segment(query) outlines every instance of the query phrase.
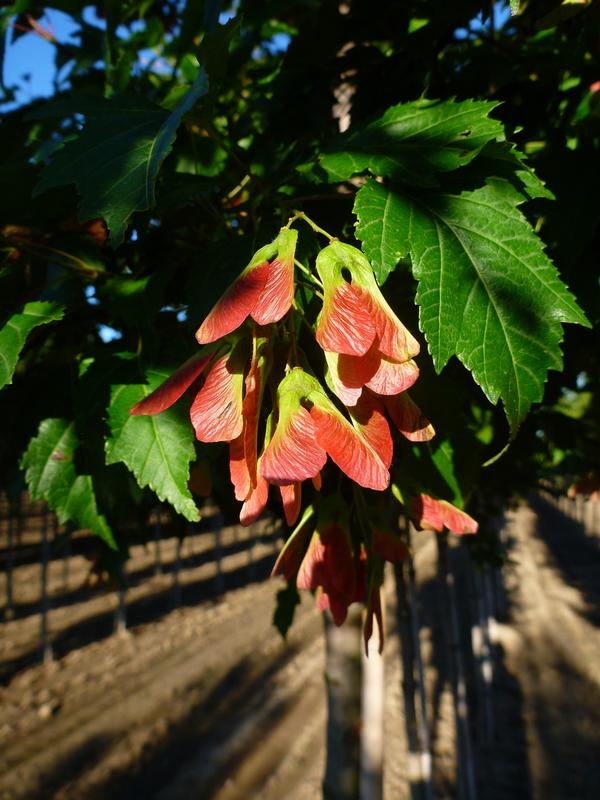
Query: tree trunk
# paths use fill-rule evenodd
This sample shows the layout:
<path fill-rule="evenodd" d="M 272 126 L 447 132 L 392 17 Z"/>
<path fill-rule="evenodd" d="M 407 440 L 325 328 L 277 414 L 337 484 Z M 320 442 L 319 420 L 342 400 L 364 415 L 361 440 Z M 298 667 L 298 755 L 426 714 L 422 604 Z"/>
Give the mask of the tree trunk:
<path fill-rule="evenodd" d="M 440 578 L 443 588 L 445 625 L 456 723 L 457 749 L 458 795 L 462 800 L 476 800 L 477 794 L 467 695 L 465 666 L 461 646 L 459 620 L 454 575 L 450 568 L 447 538 L 441 535 L 437 537 L 438 545 Z"/>
<path fill-rule="evenodd" d="M 384 725 L 384 656 L 378 652 L 379 644 L 377 637 L 373 635 L 368 644 L 368 651 L 362 650 L 362 724 L 360 748 L 360 800 L 382 800 L 383 796 Z"/>
<path fill-rule="evenodd" d="M 419 753 L 419 740 L 415 699 L 416 687 L 414 677 L 414 645 L 411 628 L 410 611 L 407 588 L 403 563 L 395 564 L 395 569 L 397 604 L 397 622 L 400 641 L 400 653 L 402 661 L 402 690 L 404 702 L 408 754 L 408 771 L 407 778 L 413 800 L 420 800 L 422 795 L 421 780 L 421 767 Z"/>
<path fill-rule="evenodd" d="M 477 744 L 479 749 L 483 749 L 485 753 L 492 742 L 493 732 L 493 713 L 492 694 L 493 672 L 489 626 L 491 612 L 486 595 L 486 586 L 488 575 L 488 568 L 481 572 L 471 566 L 470 572 L 473 621 L 471 628 L 471 641 L 476 670 L 478 701 L 478 729 Z"/>
<path fill-rule="evenodd" d="M 325 676 L 326 680 L 328 712 L 326 769 L 323 785 L 323 800 L 359 800 L 359 768 L 361 707 L 362 609 L 356 604 L 350 607 L 347 620 L 342 627 L 335 626 L 329 612 L 324 613 L 326 657 Z"/>

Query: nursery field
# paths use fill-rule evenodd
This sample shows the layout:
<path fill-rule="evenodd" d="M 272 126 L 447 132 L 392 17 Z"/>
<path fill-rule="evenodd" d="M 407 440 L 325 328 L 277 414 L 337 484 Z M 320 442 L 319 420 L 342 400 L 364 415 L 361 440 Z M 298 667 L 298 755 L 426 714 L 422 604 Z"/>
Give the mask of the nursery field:
<path fill-rule="evenodd" d="M 157 545 L 134 547 L 127 568 L 127 590 L 124 597 L 126 629 L 113 633 L 120 620 L 117 592 L 90 585 L 84 540 L 74 539 L 67 565 L 63 556 L 49 560 L 47 633 L 54 657 L 40 664 L 39 562 L 26 556 L 38 546 L 43 515 L 36 508 L 24 523 L 13 569 L 14 616 L 2 625 L 0 715 L 0 798 L 113 799 L 142 797 L 219 799 L 317 800 L 324 764 L 325 699 L 322 622 L 306 594 L 286 643 L 270 624 L 279 582 L 267 579 L 281 538 L 269 523 L 258 523 L 249 531 L 235 527 L 192 532 L 179 548 L 166 527 Z M 494 579 L 495 613 L 489 620 L 492 669 L 491 695 L 484 710 L 478 697 L 474 664 L 466 657 L 474 763 L 479 795 L 484 798 L 596 798 L 600 792 L 600 641 L 600 538 L 594 534 L 598 511 L 566 500 L 557 505 L 538 499 L 507 514 L 503 535 L 511 560 Z M 416 592 L 432 742 L 435 797 L 455 797 L 455 724 L 434 535 L 423 531 L 415 537 Z M 414 765 L 408 758 L 393 574 L 387 575 L 387 623 L 389 636 L 385 652 L 385 797 L 410 798 Z M 472 605 L 468 564 L 461 547 L 450 547 L 465 638 L 470 634 L 464 620 Z"/>

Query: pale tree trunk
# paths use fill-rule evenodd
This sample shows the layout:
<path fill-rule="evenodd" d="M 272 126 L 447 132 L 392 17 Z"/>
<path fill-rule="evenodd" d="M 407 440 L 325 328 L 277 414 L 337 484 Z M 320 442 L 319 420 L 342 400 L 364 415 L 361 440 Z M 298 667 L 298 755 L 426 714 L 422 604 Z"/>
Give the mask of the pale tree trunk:
<path fill-rule="evenodd" d="M 324 615 L 326 658 L 325 676 L 326 680 L 328 713 L 326 766 L 323 788 L 323 800 L 359 800 L 360 732 L 361 722 L 362 610 L 358 604 L 350 606 L 347 619 L 343 626 L 336 627 L 328 611 Z"/>
<path fill-rule="evenodd" d="M 360 800 L 382 800 L 383 796 L 384 721 L 384 658 L 379 652 L 379 639 L 375 631 L 368 644 L 368 650 L 362 649 L 362 723 L 360 749 L 360 767 L 359 796 Z"/>
<path fill-rule="evenodd" d="M 404 572 L 404 565 L 400 563 L 395 565 L 397 608 L 397 622 L 400 641 L 400 652 L 402 663 L 402 690 L 404 702 L 405 720 L 408 754 L 408 770 L 407 779 L 409 783 L 412 800 L 420 800 L 422 796 L 419 736 L 415 700 L 416 687 L 414 677 L 414 643 L 411 628 L 410 610 L 408 598 L 407 585 Z"/>

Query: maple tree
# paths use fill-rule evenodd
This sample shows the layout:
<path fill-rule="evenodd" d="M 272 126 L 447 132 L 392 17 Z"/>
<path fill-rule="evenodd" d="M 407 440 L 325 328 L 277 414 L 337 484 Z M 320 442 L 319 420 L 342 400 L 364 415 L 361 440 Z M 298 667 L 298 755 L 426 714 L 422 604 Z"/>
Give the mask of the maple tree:
<path fill-rule="evenodd" d="M 52 97 L 10 107 L 0 127 L 3 264 L 0 274 L 0 405 L 7 432 L 1 453 L 4 488 L 25 485 L 65 520 L 94 531 L 108 548 L 128 549 L 120 530 L 133 516 L 143 525 L 156 496 L 191 522 L 199 517 L 193 470 L 210 475 L 211 492 L 226 513 L 248 525 L 267 507 L 296 527 L 276 568 L 290 583 L 278 624 L 286 631 L 296 600 L 294 586 L 312 589 L 340 622 L 350 601 L 361 598 L 376 617 L 383 560 L 398 560 L 404 549 L 389 518 L 403 509 L 422 527 L 466 533 L 481 525 L 472 550 L 486 537 L 486 510 L 555 470 L 578 477 L 597 465 L 597 348 L 589 327 L 599 319 L 594 278 L 586 267 L 597 244 L 597 213 L 588 197 L 598 166 L 598 77 L 592 62 L 599 11 L 590 4 L 521 3 L 518 15 L 495 27 L 479 3 L 390 2 L 374 10 L 369 3 L 241 2 L 228 10 L 215 3 L 108 3 L 97 9 L 59 0 L 54 5 L 78 26 L 79 44 L 63 43 L 44 27 L 44 9 L 25 1 L 2 7 L 0 21 L 5 40 L 45 30 L 63 74 Z M 337 584 L 329 566 L 332 547 L 346 566 Z"/>

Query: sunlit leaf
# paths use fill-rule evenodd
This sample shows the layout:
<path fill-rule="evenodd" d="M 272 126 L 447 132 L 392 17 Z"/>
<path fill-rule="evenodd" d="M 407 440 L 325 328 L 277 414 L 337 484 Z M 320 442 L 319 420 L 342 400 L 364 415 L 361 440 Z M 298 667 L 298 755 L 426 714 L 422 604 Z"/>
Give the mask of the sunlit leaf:
<path fill-rule="evenodd" d="M 21 352 L 31 331 L 38 326 L 62 319 L 64 312 L 63 306 L 52 302 L 30 302 L 25 305 L 21 313 L 15 314 L 9 319 L 0 331 L 0 389 L 11 382 Z"/>
<path fill-rule="evenodd" d="M 561 369 L 562 322 L 588 324 L 587 320 L 545 253 L 543 244 L 517 207 L 526 199 L 505 180 L 491 180 L 482 188 L 457 194 L 425 192 L 409 194 L 405 190 L 388 188 L 371 180 L 358 193 L 355 209 L 367 250 L 377 239 L 379 208 L 388 207 L 395 251 L 410 255 L 414 275 L 419 281 L 416 299 L 420 307 L 420 324 L 438 372 L 454 354 L 468 368 L 492 404 L 501 399 L 513 434 L 533 403 L 541 400 L 548 369 Z"/>
<path fill-rule="evenodd" d="M 504 140 L 503 128 L 500 122 L 487 116 L 498 104 L 493 102 L 468 100 L 463 102 L 422 99 L 415 102 L 400 104 L 388 109 L 382 117 L 342 138 L 336 150 L 323 155 L 320 160 L 331 180 L 342 181 L 367 170 L 375 175 L 388 177 L 419 186 L 436 186 L 436 174 L 454 170 L 469 163 L 489 141 Z"/>
<path fill-rule="evenodd" d="M 91 475 L 77 473 L 74 461 L 79 442 L 75 429 L 75 423 L 62 419 L 49 418 L 42 421 L 36 437 L 32 438 L 21 460 L 21 466 L 25 471 L 25 476 L 30 494 L 33 500 L 45 500 L 56 513 L 60 522 L 72 521 L 99 536 L 112 548 L 116 548 L 112 532 L 104 516 L 98 512 Z"/>
<path fill-rule="evenodd" d="M 189 464 L 195 458 L 194 443 L 194 432 L 189 420 L 180 414 L 177 408 L 171 408 L 154 416 L 130 416 L 130 409 L 148 395 L 169 376 L 167 372 L 148 371 L 148 386 L 137 384 L 113 386 L 108 414 L 110 434 L 106 442 L 106 464 L 122 462 L 130 469 L 142 487 L 149 486 L 161 500 L 169 502 L 177 511 L 191 521 L 199 520 L 199 513 L 187 485 L 190 473 Z"/>

